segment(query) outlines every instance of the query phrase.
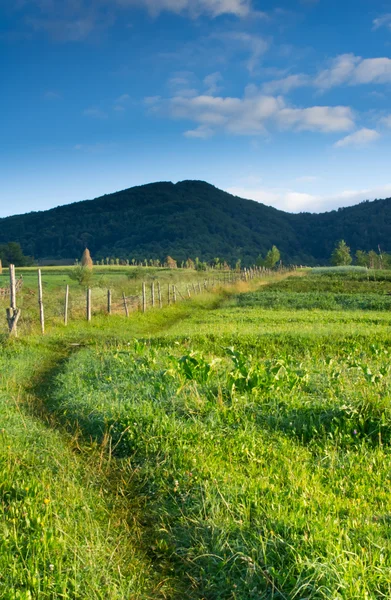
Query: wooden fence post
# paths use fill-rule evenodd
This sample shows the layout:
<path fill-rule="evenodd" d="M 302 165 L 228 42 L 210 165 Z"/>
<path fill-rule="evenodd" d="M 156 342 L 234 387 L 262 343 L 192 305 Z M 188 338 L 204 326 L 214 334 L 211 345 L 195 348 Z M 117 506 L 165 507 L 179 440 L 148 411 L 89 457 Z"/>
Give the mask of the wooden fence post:
<path fill-rule="evenodd" d="M 91 288 L 89 288 L 87 289 L 86 298 L 86 311 L 87 321 L 90 322 L 91 320 Z"/>
<path fill-rule="evenodd" d="M 45 331 L 44 316 L 43 296 L 42 283 L 42 278 L 41 269 L 38 269 L 38 299 L 39 309 L 40 319 L 41 331 L 43 335 Z"/>
<path fill-rule="evenodd" d="M 153 309 L 155 306 L 155 289 L 154 282 L 152 282 L 151 285 L 151 302 Z"/>
<path fill-rule="evenodd" d="M 189 285 L 187 287 L 188 297 L 190 300 L 191 296 L 190 287 Z"/>
<path fill-rule="evenodd" d="M 170 292 L 170 284 L 168 284 L 168 303 L 169 307 L 171 303 Z"/>
<path fill-rule="evenodd" d="M 125 313 L 126 317 L 129 317 L 129 313 L 128 309 L 127 302 L 125 294 L 125 292 L 123 292 L 123 301 Z"/>
<path fill-rule="evenodd" d="M 172 291 L 173 301 L 175 304 L 177 300 L 176 291 L 176 287 L 173 283 L 172 285 Z"/>
<path fill-rule="evenodd" d="M 10 337 L 11 336 L 17 337 L 17 324 L 20 317 L 20 309 L 16 309 L 16 289 L 15 268 L 13 264 L 10 264 L 9 268 L 10 284 L 10 307 L 6 311 Z"/>
<path fill-rule="evenodd" d="M 68 320 L 68 314 L 69 296 L 69 285 L 66 285 L 65 297 L 64 316 L 64 325 L 67 326 Z"/>
<path fill-rule="evenodd" d="M 159 281 L 158 283 L 158 293 L 159 307 L 162 308 L 163 306 L 162 301 L 161 286 Z"/>
<path fill-rule="evenodd" d="M 198 284 L 199 293 L 201 293 L 202 289 L 201 291 L 201 285 L 199 281 Z"/>
<path fill-rule="evenodd" d="M 112 313 L 112 293 L 110 289 L 107 292 L 107 311 L 109 315 Z"/>
<path fill-rule="evenodd" d="M 142 284 L 142 310 L 144 314 L 146 311 L 146 286 L 144 281 Z"/>

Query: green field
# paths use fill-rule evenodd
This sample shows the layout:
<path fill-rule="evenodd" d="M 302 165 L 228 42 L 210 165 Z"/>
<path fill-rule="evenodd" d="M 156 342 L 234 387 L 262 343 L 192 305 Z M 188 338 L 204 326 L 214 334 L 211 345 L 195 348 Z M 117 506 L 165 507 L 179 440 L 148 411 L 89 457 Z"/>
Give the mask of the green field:
<path fill-rule="evenodd" d="M 36 321 L 36 296 L 30 307 L 26 290 L 37 274 L 27 272 L 23 300 L 28 317 L 17 340 L 3 339 L 0 349 L 0 599 L 179 599 L 231 600 L 386 599 L 391 597 L 391 410 L 390 405 L 391 281 L 383 272 L 316 270 L 291 276 L 279 276 L 198 295 L 175 305 L 129 316 L 96 314 L 89 324 L 75 314 L 67 329 L 53 313 L 45 337 L 39 336 Z M 67 279 L 66 271 L 43 271 L 48 306 L 57 306 Z M 108 270 L 104 287 L 138 289 L 141 280 Z M 74 294 L 83 292 L 73 283 Z"/>

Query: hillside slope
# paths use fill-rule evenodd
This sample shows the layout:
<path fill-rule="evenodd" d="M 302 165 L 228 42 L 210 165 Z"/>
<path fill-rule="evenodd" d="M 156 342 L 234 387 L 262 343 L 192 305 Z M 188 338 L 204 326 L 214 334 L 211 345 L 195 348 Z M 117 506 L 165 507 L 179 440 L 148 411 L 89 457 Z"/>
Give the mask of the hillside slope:
<path fill-rule="evenodd" d="M 385 251 L 391 248 L 391 199 L 363 203 L 356 206 L 321 214 L 290 214 L 256 202 L 235 197 L 202 181 L 184 181 L 177 184 L 162 182 L 132 188 L 92 200 L 80 202 L 44 211 L 0 219 L 0 243 L 18 240 L 26 254 L 39 258 L 63 258 L 78 257 L 87 245 L 94 257 L 116 256 L 126 258 L 164 258 L 168 253 L 178 260 L 184 260 L 188 257 L 210 260 L 217 256 L 233 262 L 240 257 L 244 264 L 253 262 L 260 253 L 264 254 L 274 243 L 278 246 L 286 262 L 313 264 L 327 261 L 337 240 L 344 238 L 354 251 L 359 248 L 365 250 L 376 248 L 379 243 Z"/>

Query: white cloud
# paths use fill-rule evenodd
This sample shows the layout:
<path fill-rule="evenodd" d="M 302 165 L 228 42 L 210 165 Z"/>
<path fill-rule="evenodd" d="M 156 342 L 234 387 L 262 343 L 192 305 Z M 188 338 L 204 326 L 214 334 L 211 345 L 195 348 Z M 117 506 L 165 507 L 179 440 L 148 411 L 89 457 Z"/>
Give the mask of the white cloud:
<path fill-rule="evenodd" d="M 286 77 L 279 79 L 273 80 L 268 82 L 263 85 L 263 91 L 267 94 L 273 94 L 279 93 L 286 94 L 295 89 L 301 87 L 311 85 L 311 80 L 307 75 L 303 74 L 298 74 L 294 75 L 290 75 Z"/>
<path fill-rule="evenodd" d="M 320 72 L 318 76 L 315 78 L 314 85 L 324 90 L 343 84 L 353 85 L 370 84 L 383 84 L 391 82 L 391 59 L 386 57 L 366 59 L 352 54 L 345 54 L 337 57 L 332 61 L 330 67 Z"/>
<path fill-rule="evenodd" d="M 387 116 L 382 118 L 380 122 L 382 124 L 389 128 L 391 128 L 391 114 Z"/>
<path fill-rule="evenodd" d="M 177 72 L 172 75 L 168 81 L 168 86 L 171 90 L 171 94 L 175 95 L 179 95 L 185 97 L 191 97 L 196 96 L 199 92 L 194 86 L 196 79 L 195 74 L 190 71 L 184 71 L 182 72 Z"/>
<path fill-rule="evenodd" d="M 380 187 L 357 190 L 344 190 L 331 194 L 317 195 L 309 194 L 296 190 L 284 188 L 268 188 L 236 186 L 227 188 L 227 192 L 238 196 L 244 198 L 252 199 L 288 212 L 323 212 L 354 205 L 365 200 L 372 200 L 378 198 L 386 198 L 391 196 L 391 183 Z"/>
<path fill-rule="evenodd" d="M 219 84 L 222 82 L 223 78 L 220 72 L 215 72 L 205 77 L 203 82 L 207 89 L 206 88 L 205 94 L 208 95 L 213 95 L 221 91 L 222 87 Z"/>
<path fill-rule="evenodd" d="M 240 135 L 253 135 L 265 133 L 265 121 L 277 115 L 284 103 L 281 99 L 268 96 L 262 96 L 239 98 L 201 95 L 193 98 L 175 97 L 169 101 L 169 110 L 172 118 L 191 120 L 202 126 L 206 126 L 213 129 L 213 131 L 222 130 Z"/>
<path fill-rule="evenodd" d="M 376 30 L 380 28 L 381 27 L 385 27 L 391 30 L 391 13 L 387 13 L 373 20 L 373 29 Z"/>
<path fill-rule="evenodd" d="M 238 18 L 255 17 L 264 14 L 252 9 L 252 0 L 29 0 L 18 2 L 14 1 L 14 9 L 23 10 L 30 6 L 37 6 L 40 16 L 27 14 L 23 19 L 24 23 L 33 31 L 46 33 L 58 42 L 76 42 L 84 40 L 98 31 L 104 31 L 115 23 L 118 11 L 138 7 L 146 9 L 153 16 L 157 16 L 164 12 L 169 12 L 195 19 L 202 16 L 216 18 L 225 15 L 231 15 Z"/>
<path fill-rule="evenodd" d="M 347 136 L 340 140 L 335 143 L 335 147 L 360 146 L 366 145 L 378 139 L 381 135 L 376 131 L 371 129 L 363 128 Z"/>
<path fill-rule="evenodd" d="M 192 97 L 175 96 L 168 100 L 157 100 L 152 106 L 153 111 L 167 114 L 172 118 L 180 120 L 187 120 L 196 123 L 197 128 L 186 132 L 187 137 L 208 137 L 220 131 L 238 135 L 255 135 L 266 134 L 268 125 L 284 129 L 300 131 L 316 131 L 325 133 L 347 131 L 354 127 L 354 119 L 352 111 L 349 107 L 339 106 L 334 107 L 326 106 L 317 106 L 305 108 L 297 108 L 287 107 L 282 97 L 277 97 L 261 94 L 255 86 L 248 86 L 245 91 L 244 97 L 225 97 L 209 95 L 200 95 Z"/>
<path fill-rule="evenodd" d="M 220 33 L 214 33 L 208 37 L 211 41 L 216 40 L 223 43 L 224 47 L 221 53 L 221 60 L 225 62 L 230 60 L 230 57 L 235 54 L 237 56 L 242 52 L 246 52 L 245 65 L 249 73 L 253 73 L 259 67 L 263 55 L 267 52 L 270 47 L 271 40 L 262 36 L 242 31 L 227 31 Z"/>
<path fill-rule="evenodd" d="M 307 86 L 313 86 L 323 91 L 339 86 L 344 85 L 354 86 L 368 84 L 384 84 L 391 83 L 391 59 L 387 57 L 370 58 L 366 59 L 351 53 L 337 56 L 330 61 L 328 68 L 321 70 L 314 78 L 302 73 L 290 75 L 286 77 L 269 81 L 263 85 L 264 92 L 270 94 L 281 93 L 285 94 L 296 88 Z"/>
<path fill-rule="evenodd" d="M 185 137 L 191 138 L 206 139 L 212 136 L 214 132 L 213 131 L 213 130 L 205 125 L 202 125 L 193 130 L 189 130 L 184 133 Z"/>
<path fill-rule="evenodd" d="M 307 130 L 310 131 L 319 131 L 324 133 L 344 131 L 351 129 L 354 125 L 353 115 L 352 111 L 349 107 L 339 106 L 334 107 L 324 106 L 315 106 L 308 108 L 286 108 L 281 110 L 278 115 L 278 120 L 282 128 L 294 129 L 301 131 Z"/>
<path fill-rule="evenodd" d="M 226 14 L 230 14 L 239 17 L 245 17 L 249 15 L 251 11 L 251 0 L 116 0 L 117 4 L 121 6 L 126 6 L 135 5 L 145 6 L 151 15 L 157 15 L 164 11 L 168 11 L 180 14 L 188 14 L 194 19 L 204 14 L 213 17 L 217 17 Z"/>
<path fill-rule="evenodd" d="M 391 59 L 386 57 L 381 58 L 367 59 L 361 61 L 356 68 L 353 79 L 351 83 L 352 85 L 357 84 L 366 84 L 371 83 L 378 84 L 382 84 L 391 82 Z"/>
<path fill-rule="evenodd" d="M 360 62 L 361 58 L 351 54 L 346 54 L 338 56 L 332 60 L 330 68 L 321 71 L 317 77 L 315 78 L 314 85 L 322 89 L 326 89 L 340 85 L 346 82 L 351 78 L 358 63 Z"/>

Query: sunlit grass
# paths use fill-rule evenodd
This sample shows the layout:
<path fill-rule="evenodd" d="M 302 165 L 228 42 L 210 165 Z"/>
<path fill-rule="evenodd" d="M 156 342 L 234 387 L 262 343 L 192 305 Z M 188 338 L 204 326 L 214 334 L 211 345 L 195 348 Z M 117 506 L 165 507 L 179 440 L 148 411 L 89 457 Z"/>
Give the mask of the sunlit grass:
<path fill-rule="evenodd" d="M 251 283 L 200 295 L 170 307 L 129 316 L 95 314 L 92 323 L 74 317 L 66 329 L 54 315 L 43 338 L 35 322 L 23 329 L 20 339 L 0 345 L 0 469 L 2 476 L 0 487 L 0 598 L 187 598 L 215 600 L 280 599 L 378 599 L 391 597 L 391 566 L 390 517 L 391 427 L 390 391 L 391 314 L 387 310 L 327 309 L 330 294 L 347 294 L 358 303 L 369 281 L 335 275 L 272 279 L 266 286 Z M 310 305 L 274 309 L 270 293 L 284 299 L 305 294 Z M 375 305 L 387 297 L 378 279 L 369 293 Z M 317 281 L 324 308 L 313 308 Z"/>

